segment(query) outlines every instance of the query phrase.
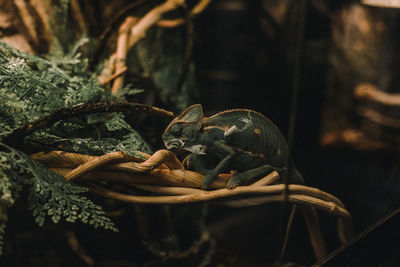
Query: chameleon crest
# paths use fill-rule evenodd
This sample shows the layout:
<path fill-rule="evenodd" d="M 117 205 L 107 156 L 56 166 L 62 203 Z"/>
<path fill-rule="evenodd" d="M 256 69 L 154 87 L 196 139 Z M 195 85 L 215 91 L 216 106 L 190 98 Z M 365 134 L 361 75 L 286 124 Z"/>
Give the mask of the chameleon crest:
<path fill-rule="evenodd" d="M 197 104 L 188 108 L 170 123 L 163 134 L 162 138 L 167 149 L 183 149 L 191 152 L 188 158 L 189 168 L 205 174 L 203 182 L 203 189 L 207 188 L 209 184 L 218 174 L 232 170 L 235 171 L 227 186 L 234 189 L 237 185 L 265 175 L 274 170 L 278 171 L 282 175 L 287 175 L 287 167 L 289 156 L 288 146 L 285 139 L 279 130 L 268 118 L 257 112 L 245 109 L 237 109 L 224 111 L 205 118 L 201 104 Z M 294 171 L 289 180 L 290 182 L 303 183 L 301 175 L 293 167 Z"/>
<path fill-rule="evenodd" d="M 165 145 L 167 149 L 172 149 L 181 148 L 196 154 L 205 154 L 205 146 L 197 143 L 197 139 L 202 126 L 202 122 L 204 118 L 203 110 L 201 105 L 197 104 L 192 106 L 186 110 L 172 121 L 166 129 L 162 137 Z"/>

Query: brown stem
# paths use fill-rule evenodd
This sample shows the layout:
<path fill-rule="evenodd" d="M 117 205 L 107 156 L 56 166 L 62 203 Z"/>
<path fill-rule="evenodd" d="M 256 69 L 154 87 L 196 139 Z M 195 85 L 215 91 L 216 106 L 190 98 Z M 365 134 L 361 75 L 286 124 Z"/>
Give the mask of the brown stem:
<path fill-rule="evenodd" d="M 247 186 L 238 187 L 232 190 L 226 189 L 220 189 L 208 192 L 209 191 L 204 191 L 198 194 L 171 196 L 137 196 L 116 192 L 94 184 L 90 184 L 89 187 L 91 191 L 104 197 L 132 203 L 151 204 L 183 204 L 207 201 L 252 194 L 269 194 L 263 197 L 263 203 L 282 201 L 282 196 L 276 194 L 281 194 L 284 188 L 280 185 L 270 186 L 262 186 L 255 188 L 245 187 Z M 307 195 L 307 190 L 300 193 L 294 193 L 290 192 L 288 196 L 288 201 L 294 203 L 298 203 L 306 206 L 315 207 L 348 219 L 352 218 L 351 217 L 347 210 L 336 205 L 334 203 L 319 199 L 318 196 L 313 196 Z M 240 202 L 240 200 L 236 200 L 235 201 Z M 293 185 L 289 185 L 290 188 Z"/>
<path fill-rule="evenodd" d="M 293 205 L 289 216 L 288 221 L 286 228 L 285 234 L 282 246 L 280 255 L 280 259 L 283 259 L 283 257 L 285 253 L 289 239 L 290 232 L 291 230 L 294 217 L 295 213 L 296 213 L 297 205 Z"/>
<path fill-rule="evenodd" d="M 94 264 L 94 259 L 90 256 L 89 256 L 84 248 L 80 243 L 77 237 L 75 232 L 72 230 L 70 230 L 66 232 L 66 238 L 71 248 L 87 265 L 88 266 L 93 266 Z"/>
<path fill-rule="evenodd" d="M 121 75 L 125 73 L 128 69 L 125 65 L 124 67 L 120 68 L 120 69 L 115 71 L 113 75 L 109 77 L 103 78 L 100 75 L 99 80 L 100 82 L 103 86 L 108 84 Z"/>
<path fill-rule="evenodd" d="M 149 1 L 150 0 L 136 0 L 130 4 L 125 8 L 118 13 L 110 24 L 106 27 L 104 31 L 101 35 L 99 39 L 98 44 L 94 52 L 90 62 L 89 65 L 90 70 L 94 71 L 95 67 L 99 61 L 102 50 L 103 51 L 107 41 L 114 31 L 116 31 L 123 22 L 130 12 Z"/>
<path fill-rule="evenodd" d="M 327 253 L 324 241 L 322 235 L 320 226 L 319 221 L 318 213 L 316 212 L 315 208 L 311 207 L 299 207 L 304 216 L 305 220 L 306 220 L 307 226 L 309 233 L 310 241 L 317 261 L 322 259 L 323 258 L 327 255 Z"/>
<path fill-rule="evenodd" d="M 117 14 L 115 18 L 109 26 L 108 25 L 101 35 L 97 46 L 91 60 L 89 67 L 93 71 L 99 60 L 101 52 L 103 51 L 107 41 L 111 35 L 123 22 L 130 12 L 131 12 L 139 6 L 149 1 L 150 0 L 137 0 L 128 6 L 123 10 Z M 179 26 L 185 23 L 185 18 L 176 18 L 178 19 L 166 20 L 159 20 L 156 24 L 156 26 L 166 28 L 171 28 Z M 193 18 L 202 12 L 209 4 L 212 0 L 200 0 L 197 4 L 190 12 L 190 17 Z"/>
<path fill-rule="evenodd" d="M 400 106 L 400 94 L 396 93 L 390 93 L 379 90 L 377 87 L 372 84 L 366 83 L 362 83 L 364 84 L 360 84 L 355 88 L 354 95 L 356 98 L 370 101 L 383 104 L 389 106 Z"/>
<path fill-rule="evenodd" d="M 51 169 L 68 178 L 76 178 L 81 177 L 81 182 L 89 186 L 92 192 L 101 196 L 126 202 L 144 204 L 180 204 L 207 201 L 215 201 L 219 204 L 235 207 L 242 207 L 266 204 L 271 202 L 284 201 L 282 194 L 285 189 L 285 184 L 268 185 L 279 178 L 279 174 L 275 171 L 249 186 L 240 186 L 232 190 L 225 189 L 227 182 L 233 174 L 220 174 L 209 186 L 218 190 L 206 191 L 195 188 L 200 188 L 204 175 L 199 173 L 183 169 L 181 163 L 171 151 L 165 150 L 159 150 L 151 156 L 143 153 L 141 155 L 145 160 L 130 156 L 123 152 L 114 152 L 99 157 L 56 151 L 33 154 L 32 158 L 46 164 Z M 287 201 L 304 206 L 304 210 L 313 248 L 318 260 L 326 254 L 315 211 L 308 209 L 310 207 L 321 209 L 338 216 L 338 232 L 340 240 L 343 244 L 348 241 L 352 234 L 351 214 L 345 208 L 342 202 L 332 195 L 318 189 L 301 185 L 288 185 Z M 136 196 L 112 191 L 96 184 L 103 181 L 117 182 L 136 187 L 146 191 L 161 194 L 161 196 Z M 116 163 L 115 162 L 130 161 L 132 162 Z"/>
<path fill-rule="evenodd" d="M 72 15 L 75 19 L 79 28 L 80 33 L 87 34 L 88 30 L 88 27 L 87 27 L 84 15 L 80 7 L 79 2 L 78 0 L 70 0 L 71 11 Z"/>
<path fill-rule="evenodd" d="M 126 61 L 126 57 L 129 49 L 128 44 L 129 36 L 129 32 L 133 25 L 135 25 L 138 21 L 138 19 L 130 16 L 129 15 L 119 29 L 119 33 L 118 37 L 116 50 L 115 55 L 113 55 L 114 60 L 110 63 L 114 65 L 114 75 L 121 72 L 121 74 L 116 77 L 112 85 L 112 91 L 113 95 L 116 95 L 119 89 L 123 84 L 124 76 L 123 69 L 127 69 L 125 61 Z"/>
<path fill-rule="evenodd" d="M 152 9 L 142 18 L 138 20 L 133 17 L 128 17 L 125 21 L 120 27 L 116 53 L 116 71 L 118 71 L 125 66 L 125 62 L 127 53 L 130 48 L 134 46 L 137 42 L 145 37 L 148 30 L 158 22 L 162 17 L 166 13 L 176 9 L 184 4 L 184 0 L 166 0 L 165 2 L 157 6 Z M 112 94 L 116 95 L 120 87 L 122 86 L 124 78 L 123 74 L 117 77 L 114 81 L 112 87 Z"/>
<path fill-rule="evenodd" d="M 55 122 L 83 115 L 98 113 L 125 112 L 141 112 L 153 114 L 160 116 L 165 116 L 171 118 L 175 116 L 172 112 L 159 108 L 137 103 L 125 103 L 103 102 L 92 104 L 81 104 L 67 108 L 63 108 L 56 110 L 45 116 L 22 126 L 14 130 L 5 140 L 7 144 L 18 146 L 22 139 L 35 131 L 52 126 Z"/>
<path fill-rule="evenodd" d="M 357 113 L 363 117 L 364 117 L 378 124 L 383 125 L 385 126 L 399 129 L 400 127 L 400 120 L 396 118 L 387 116 L 384 114 L 380 112 L 373 109 L 364 107 L 365 108 L 361 108 L 357 109 Z"/>

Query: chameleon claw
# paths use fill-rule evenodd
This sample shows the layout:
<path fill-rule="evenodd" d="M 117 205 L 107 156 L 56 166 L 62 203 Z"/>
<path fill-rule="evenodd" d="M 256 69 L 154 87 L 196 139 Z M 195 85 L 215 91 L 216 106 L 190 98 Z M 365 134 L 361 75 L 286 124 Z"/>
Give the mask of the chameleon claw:
<path fill-rule="evenodd" d="M 228 183 L 226 188 L 230 190 L 235 189 L 238 185 L 239 184 L 232 183 Z"/>
<path fill-rule="evenodd" d="M 241 178 L 241 174 L 235 170 L 232 172 L 232 176 L 228 182 L 227 186 L 225 187 L 228 189 L 234 189 L 240 184 Z"/>

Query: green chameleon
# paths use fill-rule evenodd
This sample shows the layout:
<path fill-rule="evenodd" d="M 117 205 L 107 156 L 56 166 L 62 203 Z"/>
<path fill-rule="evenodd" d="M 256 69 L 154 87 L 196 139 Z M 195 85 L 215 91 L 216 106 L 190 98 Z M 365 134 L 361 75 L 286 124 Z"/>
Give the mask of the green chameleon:
<path fill-rule="evenodd" d="M 211 181 L 219 174 L 234 169 L 234 173 L 228 182 L 227 189 L 233 189 L 238 185 L 263 176 L 274 170 L 278 171 L 282 175 L 287 175 L 287 165 L 289 161 L 289 153 L 288 146 L 282 133 L 268 118 L 257 112 L 245 109 L 236 109 L 224 111 L 209 117 L 205 117 L 200 103 L 191 106 L 173 120 L 167 127 L 162 138 L 167 149 L 183 149 L 192 153 L 188 156 L 189 169 L 206 174 L 201 185 L 206 190 Z M 303 179 L 293 165 L 293 171 L 288 181 L 292 183 L 303 183 Z"/>

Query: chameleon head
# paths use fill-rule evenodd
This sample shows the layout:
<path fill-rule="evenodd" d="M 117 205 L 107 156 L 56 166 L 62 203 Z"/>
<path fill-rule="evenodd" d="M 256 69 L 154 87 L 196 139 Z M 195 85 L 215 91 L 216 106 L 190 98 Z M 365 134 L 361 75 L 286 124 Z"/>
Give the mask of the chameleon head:
<path fill-rule="evenodd" d="M 205 154 L 205 147 L 196 143 L 202 123 L 204 116 L 201 104 L 197 104 L 189 107 L 181 114 L 174 119 L 167 127 L 162 137 L 162 138 L 167 149 L 177 149 L 181 148 L 199 154 Z"/>

